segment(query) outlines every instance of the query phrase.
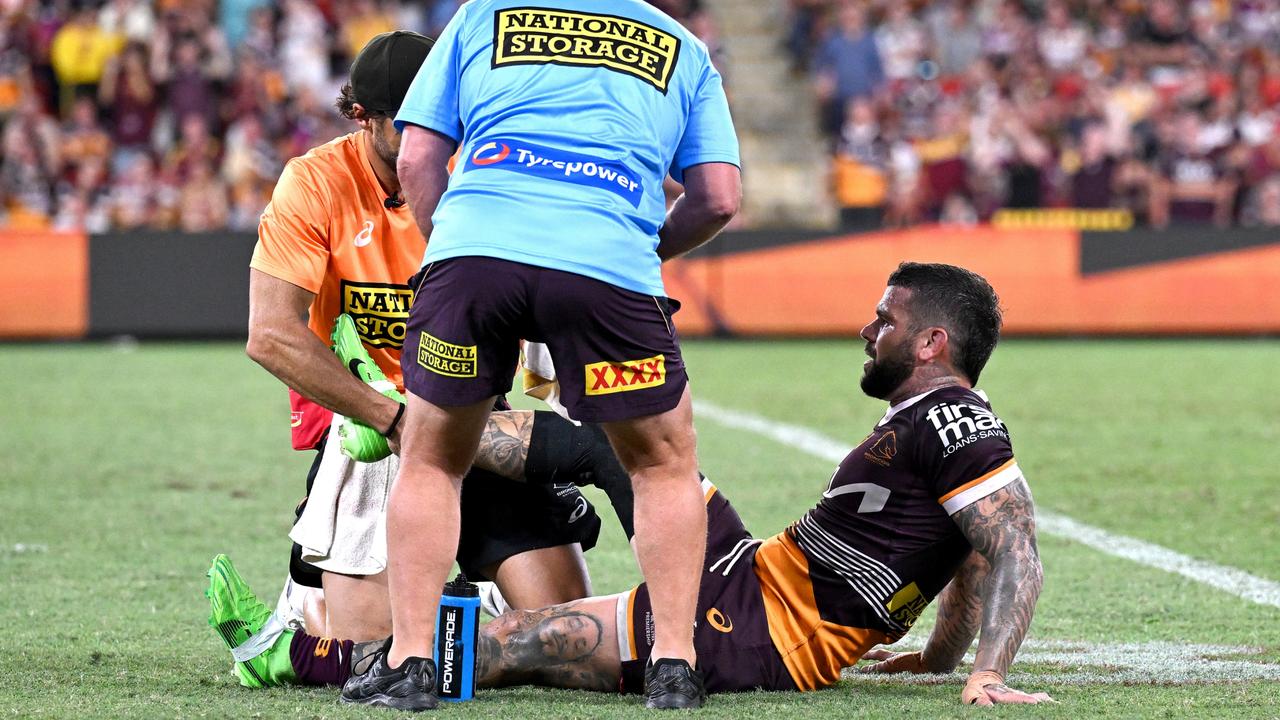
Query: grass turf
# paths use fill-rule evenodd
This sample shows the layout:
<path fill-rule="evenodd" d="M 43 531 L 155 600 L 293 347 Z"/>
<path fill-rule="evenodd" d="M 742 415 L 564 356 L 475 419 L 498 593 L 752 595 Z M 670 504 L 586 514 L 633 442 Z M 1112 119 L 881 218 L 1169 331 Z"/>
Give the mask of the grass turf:
<path fill-rule="evenodd" d="M 273 598 L 285 573 L 286 533 L 310 457 L 287 450 L 286 396 L 232 344 L 88 345 L 0 345 L 0 403 L 5 417 L 0 452 L 0 709 L 16 717 L 348 717 L 381 715 L 339 706 L 333 690 L 247 691 L 235 685 L 225 649 L 205 624 L 204 571 L 212 554 L 226 550 L 261 596 Z M 1280 499 L 1275 493 L 1275 468 L 1280 465 L 1280 426 L 1273 411 L 1280 343 L 1223 341 L 1015 341 L 1002 344 L 981 383 L 1011 430 L 1019 460 L 1042 506 L 1094 525 L 1280 581 Z M 1076 640 L 1102 652 L 1113 643 L 1201 643 L 1262 648 L 1251 663 L 1280 663 L 1280 611 L 1057 538 L 1044 537 L 1046 587 L 1031 635 L 1036 641 Z M 801 425 L 856 444 L 884 409 L 856 392 L 862 347 L 854 342 L 690 342 L 686 348 L 696 395 L 726 406 Z M 1038 662 L 1017 666 L 1011 682 L 1055 694 L 1061 705 L 981 711 L 993 717 L 1280 717 L 1280 687 L 1275 680 L 1237 681 L 1226 671 L 1220 683 L 1184 685 L 1158 679 L 1131 686 L 1106 684 L 1107 667 L 1088 664 L 1099 683 L 1067 681 L 1080 667 Z M 814 503 L 830 474 L 832 465 L 773 442 L 699 422 L 701 462 L 758 536 L 774 533 Z M 975 716 L 956 702 L 961 676 L 933 685 L 853 679 L 815 695 L 757 694 L 717 697 L 700 717 Z M 642 715 L 633 698 L 537 689 L 485 692 L 478 701 L 446 711 L 451 715 L 552 718 Z M 619 530 L 608 525 L 600 547 L 587 556 L 598 593 L 622 590 L 638 578 Z"/>

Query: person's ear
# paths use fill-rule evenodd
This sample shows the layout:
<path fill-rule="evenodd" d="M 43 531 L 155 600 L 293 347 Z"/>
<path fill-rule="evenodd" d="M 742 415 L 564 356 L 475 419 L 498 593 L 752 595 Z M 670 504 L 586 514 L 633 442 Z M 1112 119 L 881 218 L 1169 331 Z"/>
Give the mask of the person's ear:
<path fill-rule="evenodd" d="M 352 117 L 362 129 L 371 129 L 371 119 L 368 112 L 364 106 L 359 103 L 352 104 Z"/>
<path fill-rule="evenodd" d="M 936 361 L 945 361 L 949 353 L 949 337 L 945 328 L 936 326 L 923 329 L 917 338 L 916 347 L 916 356 L 921 365 Z"/>

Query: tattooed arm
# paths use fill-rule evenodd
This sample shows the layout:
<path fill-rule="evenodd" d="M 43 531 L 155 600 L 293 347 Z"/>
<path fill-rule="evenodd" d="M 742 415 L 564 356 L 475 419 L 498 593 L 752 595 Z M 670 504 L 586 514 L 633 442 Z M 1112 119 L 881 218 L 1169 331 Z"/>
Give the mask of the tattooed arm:
<path fill-rule="evenodd" d="M 532 434 L 534 415 L 533 411 L 496 411 L 491 414 L 483 433 L 474 465 L 509 479 L 520 480 L 524 477 L 526 459 Z"/>
<path fill-rule="evenodd" d="M 484 688 L 526 684 L 573 689 L 618 691 L 621 672 L 616 630 L 616 596 L 584 599 L 536 611 L 510 611 L 482 627 L 477 645 L 476 683 Z"/>
<path fill-rule="evenodd" d="M 1050 698 L 1042 693 L 1030 695 L 1005 687 L 1003 681 L 1029 627 L 1043 582 L 1035 535 L 1034 507 L 1029 489 L 1023 480 L 1019 480 L 955 513 L 953 518 L 976 552 L 985 558 L 991 569 L 982 587 L 981 618 L 981 634 L 973 671 L 962 695 L 964 702 L 986 705 L 995 702 L 1035 702 Z"/>
<path fill-rule="evenodd" d="M 980 628 L 982 617 L 982 589 L 990 570 L 989 564 L 979 552 L 971 552 L 952 580 L 939 596 L 937 621 L 922 651 L 899 653 L 879 648 L 867 652 L 862 659 L 877 661 L 873 664 L 861 666 L 858 671 L 862 673 L 951 673 L 957 668 Z"/>
<path fill-rule="evenodd" d="M 923 664 L 931 673 L 950 673 L 958 667 L 965 653 L 977 635 L 982 619 L 982 590 L 991 569 L 986 559 L 979 552 L 972 552 L 940 596 L 936 623 L 922 651 Z"/>

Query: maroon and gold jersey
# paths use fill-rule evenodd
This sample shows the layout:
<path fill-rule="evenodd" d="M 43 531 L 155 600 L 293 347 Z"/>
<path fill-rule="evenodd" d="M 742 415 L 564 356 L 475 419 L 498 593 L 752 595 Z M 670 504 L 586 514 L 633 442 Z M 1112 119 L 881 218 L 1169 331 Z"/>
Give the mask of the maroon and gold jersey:
<path fill-rule="evenodd" d="M 754 561 L 761 584 L 772 638 L 798 687 L 808 690 L 837 682 L 842 668 L 854 664 L 870 646 L 897 641 L 913 625 L 929 602 L 946 586 L 971 549 L 950 515 L 1022 477 L 1013 457 L 1008 431 L 981 393 L 954 385 L 916 396 L 890 408 L 871 434 L 839 464 L 818 505 L 782 533 L 762 543 Z"/>

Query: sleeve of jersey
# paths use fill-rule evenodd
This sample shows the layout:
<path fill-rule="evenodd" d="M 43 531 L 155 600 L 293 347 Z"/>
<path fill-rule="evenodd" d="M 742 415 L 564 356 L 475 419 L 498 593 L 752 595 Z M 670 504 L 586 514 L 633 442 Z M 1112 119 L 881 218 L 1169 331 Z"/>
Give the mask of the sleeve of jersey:
<path fill-rule="evenodd" d="M 463 4 L 442 32 L 415 77 L 394 120 L 395 128 L 402 132 L 407 123 L 439 132 L 460 144 L 464 133 L 460 115 L 459 89 L 461 62 L 462 27 L 466 22 L 471 4 Z"/>
<path fill-rule="evenodd" d="M 272 199 L 264 211 L 259 224 L 259 238 L 249 267 L 315 293 L 320 292 L 329 258 L 327 222 L 328 215 L 323 199 L 328 196 L 305 175 L 297 161 L 288 164 L 273 192 Z"/>
<path fill-rule="evenodd" d="M 706 60 L 698 90 L 692 100 L 685 132 L 677 147 L 669 172 L 674 180 L 683 183 L 684 169 L 703 163 L 720 162 L 740 166 L 739 145 L 720 75 L 710 61 Z"/>
<path fill-rule="evenodd" d="M 947 423 L 940 430 L 928 421 L 922 421 L 916 429 L 921 438 L 921 459 L 937 500 L 948 514 L 953 515 L 964 508 L 1022 478 L 1022 474 L 1014 457 L 1008 434 L 1003 428 L 977 429 L 967 434 L 960 434 Z M 964 430 L 970 429 L 962 418 L 958 426 Z"/>

